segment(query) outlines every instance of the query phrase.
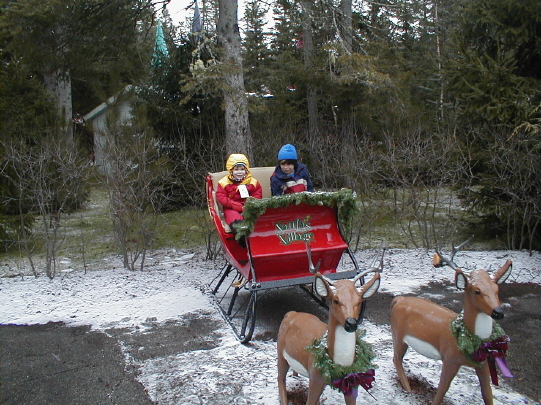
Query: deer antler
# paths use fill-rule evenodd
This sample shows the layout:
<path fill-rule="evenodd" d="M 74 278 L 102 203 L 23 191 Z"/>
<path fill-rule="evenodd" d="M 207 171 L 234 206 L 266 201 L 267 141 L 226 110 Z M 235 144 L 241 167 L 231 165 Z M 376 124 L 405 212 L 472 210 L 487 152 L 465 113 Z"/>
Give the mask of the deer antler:
<path fill-rule="evenodd" d="M 311 249 L 309 244 L 307 242 L 306 246 L 307 248 L 307 252 L 309 268 L 310 273 L 315 274 L 319 272 L 319 270 L 321 263 L 321 258 L 318 262 L 316 266 L 313 265 L 311 254 Z M 327 277 L 321 274 L 320 275 L 328 284 L 332 286 L 334 285 L 334 281 Z"/>
<path fill-rule="evenodd" d="M 436 250 L 436 254 L 434 255 L 433 262 L 434 267 L 442 267 L 447 265 L 457 271 L 458 267 L 454 262 L 454 257 L 459 250 L 473 239 L 474 235 L 471 236 L 471 237 L 456 247 L 455 247 L 453 242 L 452 244 L 452 250 L 451 254 L 450 259 L 443 256 L 437 247 Z"/>
<path fill-rule="evenodd" d="M 316 274 L 319 270 L 319 268 L 321 264 L 321 260 L 320 259 L 315 267 L 314 267 L 311 254 L 311 248 L 309 244 L 307 243 L 306 242 L 307 254 L 308 258 L 309 270 L 312 274 Z"/>
<path fill-rule="evenodd" d="M 382 249 L 381 258 L 378 267 L 373 266 L 367 269 L 362 271 L 358 274 L 355 277 L 352 281 L 355 283 L 361 278 L 368 274 L 372 272 L 376 272 L 379 273 L 383 272 L 383 261 L 385 252 L 385 248 Z"/>

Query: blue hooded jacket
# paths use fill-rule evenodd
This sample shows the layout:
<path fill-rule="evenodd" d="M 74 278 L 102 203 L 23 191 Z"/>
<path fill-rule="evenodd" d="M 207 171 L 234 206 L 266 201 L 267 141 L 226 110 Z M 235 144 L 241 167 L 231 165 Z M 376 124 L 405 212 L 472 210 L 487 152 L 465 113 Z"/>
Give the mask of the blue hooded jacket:
<path fill-rule="evenodd" d="M 305 191 L 313 192 L 314 188 L 306 165 L 300 163 L 296 163 L 294 173 L 290 175 L 285 174 L 281 169 L 280 165 L 276 166 L 275 170 L 270 179 L 271 185 L 271 192 L 272 196 L 287 194 Z"/>

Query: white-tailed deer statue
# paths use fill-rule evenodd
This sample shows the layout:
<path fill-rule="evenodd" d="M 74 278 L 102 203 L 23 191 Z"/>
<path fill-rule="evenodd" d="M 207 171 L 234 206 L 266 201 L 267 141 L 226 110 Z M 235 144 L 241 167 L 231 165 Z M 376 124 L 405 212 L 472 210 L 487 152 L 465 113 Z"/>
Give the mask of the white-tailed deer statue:
<path fill-rule="evenodd" d="M 504 376 L 513 377 L 505 365 L 505 354 L 508 338 L 492 319 L 502 319 L 504 315 L 499 298 L 499 285 L 505 282 L 512 270 L 512 264 L 509 259 L 491 278 L 486 270 L 473 270 L 468 277 L 453 261 L 455 254 L 468 240 L 452 250 L 450 259 L 444 258 L 438 251 L 434 256 L 434 267 L 449 265 L 455 270 L 455 281 L 457 288 L 464 290 L 464 308 L 461 318 L 457 313 L 422 298 L 414 297 L 396 297 L 391 304 L 391 324 L 394 352 L 393 360 L 400 382 L 406 391 L 412 391 L 401 362 L 409 346 L 419 353 L 429 358 L 442 360 L 442 369 L 437 392 L 431 405 L 437 405 L 441 403 L 460 367 L 464 365 L 474 367 L 480 383 L 483 400 L 486 405 L 493 405 L 493 398 L 490 380 L 497 385 L 497 376 L 494 364 L 496 360 Z M 474 346 L 471 350 L 463 350 L 467 345 Z"/>
<path fill-rule="evenodd" d="M 306 405 L 316 405 L 326 385 L 329 384 L 315 364 L 315 354 L 311 350 L 306 349 L 317 339 L 322 339 L 323 345 L 326 337 L 326 351 L 333 363 L 345 367 L 354 366 L 358 360 L 357 336 L 357 327 L 361 309 L 362 301 L 372 296 L 379 289 L 380 281 L 380 269 L 372 268 L 362 272 L 353 279 L 346 279 L 333 281 L 322 275 L 317 271 L 320 263 L 314 268 L 311 258 L 309 246 L 308 253 L 310 271 L 315 274 L 314 283 L 314 288 L 318 295 L 326 299 L 329 309 L 329 321 L 326 325 L 315 316 L 307 313 L 300 313 L 292 311 L 286 314 L 280 326 L 277 340 L 278 362 L 278 381 L 280 401 L 280 405 L 287 405 L 286 375 L 290 367 L 295 372 L 309 378 L 309 390 Z M 358 370 L 359 372 L 347 374 L 332 382 L 335 387 L 343 392 L 346 404 L 351 405 L 356 403 L 357 386 L 361 385 L 366 389 L 370 388 L 374 377 L 374 370 Z M 359 279 L 371 272 L 375 272 L 373 278 L 358 289 L 355 284 Z"/>

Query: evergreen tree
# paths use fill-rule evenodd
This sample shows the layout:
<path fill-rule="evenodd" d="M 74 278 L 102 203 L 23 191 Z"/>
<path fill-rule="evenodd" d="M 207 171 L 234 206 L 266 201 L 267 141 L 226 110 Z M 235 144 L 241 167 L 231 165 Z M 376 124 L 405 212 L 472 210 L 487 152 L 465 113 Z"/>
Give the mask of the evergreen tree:
<path fill-rule="evenodd" d="M 266 44 L 264 27 L 267 22 L 264 17 L 268 11 L 258 0 L 251 0 L 245 4 L 245 17 L 246 29 L 243 44 L 243 64 L 245 71 L 245 83 L 247 91 L 252 92 L 259 92 L 262 85 L 266 85 L 269 72 L 268 66 L 269 58 L 269 51 Z"/>
<path fill-rule="evenodd" d="M 224 143 L 224 120 L 220 90 L 223 86 L 216 77 L 220 77 L 214 57 L 216 49 L 212 41 L 212 35 L 206 32 L 185 34 L 176 32 L 173 27 L 164 24 L 165 38 L 169 51 L 167 62 L 151 70 L 148 82 L 140 84 L 135 103 L 144 108 L 160 154 L 168 157 L 179 182 L 164 185 L 169 201 L 166 209 L 173 209 L 189 205 L 200 205 L 203 201 L 203 192 L 200 181 L 209 170 L 218 170 L 223 167 L 224 159 L 222 148 L 217 146 Z"/>
<path fill-rule="evenodd" d="M 541 68 L 541 4 L 535 0 L 527 0 L 519 2 L 511 0 L 477 0 L 463 2 L 452 37 L 452 52 L 447 63 L 449 86 L 451 96 L 467 119 L 513 128 L 527 122 L 532 123 L 539 118 L 538 107 L 541 100 L 540 88 Z"/>
<path fill-rule="evenodd" d="M 463 2 L 452 37 L 450 59 L 447 63 L 450 96 L 457 107 L 458 118 L 464 129 L 461 133 L 468 150 L 471 177 L 463 178 L 459 185 L 464 203 L 473 215 L 476 226 L 494 235 L 500 235 L 509 248 L 538 247 L 541 242 L 541 183 L 539 179 L 539 169 L 541 165 L 539 134 L 541 113 L 539 106 L 541 102 L 541 72 L 539 68 L 541 61 L 541 4 L 534 0 L 518 2 L 512 1 L 477 0 Z"/>
<path fill-rule="evenodd" d="M 72 82 L 73 104 L 75 112 L 83 114 L 111 95 L 111 86 L 118 86 L 110 80 L 113 79 L 129 82 L 146 71 L 137 63 L 141 60 L 148 60 L 146 56 L 141 57 L 138 47 L 138 43 L 145 33 L 144 19 L 150 20 L 152 11 L 152 3 L 146 0 L 134 0 L 90 1 L 86 0 L 45 2 L 30 0 L 4 1 L 1 18 L 3 58 L 10 57 L 18 59 L 43 80 L 52 74 Z"/>
<path fill-rule="evenodd" d="M 42 2 L 33 0 L 3 1 L 0 6 L 2 91 L 1 103 L 2 125 L 0 129 L 2 144 L 0 160 L 7 163 L 10 157 L 7 147 L 18 143 L 19 159 L 31 156 L 38 156 L 40 150 L 46 151 L 44 146 L 57 144 L 59 132 L 68 144 L 68 153 L 59 153 L 44 166 L 39 169 L 48 175 L 49 183 L 38 183 L 45 187 L 53 188 L 64 186 L 72 180 L 68 171 L 54 172 L 72 163 L 84 165 L 88 162 L 88 153 L 79 149 L 80 142 L 72 142 L 72 108 L 82 115 L 111 95 L 110 89 L 117 88 L 119 82 L 128 82 L 145 70 L 135 66 L 141 58 L 135 56 L 144 25 L 140 21 L 151 16 L 152 3 L 141 0 L 126 1 L 122 0 L 104 1 L 83 0 L 71 1 L 63 0 Z M 1 206 L 2 213 L 13 213 L 14 202 L 18 213 L 24 215 L 37 207 L 44 207 L 50 211 L 57 210 L 59 203 L 54 199 L 45 205 L 38 205 L 39 201 L 35 201 L 44 190 L 26 190 L 28 198 L 21 194 L 20 184 L 29 184 L 33 180 L 24 177 L 30 170 L 13 172 L 14 168 L 6 163 L 1 174 L 2 195 L 13 197 L 8 205 L 4 200 Z M 78 208 L 88 195 L 85 187 L 81 184 L 76 193 L 66 187 L 62 199 L 61 210 Z M 76 153 L 81 154 L 80 159 L 74 157 Z"/>

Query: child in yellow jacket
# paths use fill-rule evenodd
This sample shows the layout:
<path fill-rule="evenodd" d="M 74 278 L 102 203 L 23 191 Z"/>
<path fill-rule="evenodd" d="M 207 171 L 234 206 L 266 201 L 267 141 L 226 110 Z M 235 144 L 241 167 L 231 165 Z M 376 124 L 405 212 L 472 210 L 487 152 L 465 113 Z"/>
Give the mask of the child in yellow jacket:
<path fill-rule="evenodd" d="M 226 223 L 231 226 L 234 222 L 243 220 L 242 212 L 247 198 L 252 197 L 262 199 L 262 188 L 260 183 L 254 178 L 250 174 L 248 158 L 243 154 L 231 154 L 226 161 L 226 169 L 230 173 L 219 180 L 216 195 L 218 201 L 224 208 L 224 214 Z M 232 226 L 233 231 L 235 226 Z"/>

